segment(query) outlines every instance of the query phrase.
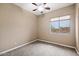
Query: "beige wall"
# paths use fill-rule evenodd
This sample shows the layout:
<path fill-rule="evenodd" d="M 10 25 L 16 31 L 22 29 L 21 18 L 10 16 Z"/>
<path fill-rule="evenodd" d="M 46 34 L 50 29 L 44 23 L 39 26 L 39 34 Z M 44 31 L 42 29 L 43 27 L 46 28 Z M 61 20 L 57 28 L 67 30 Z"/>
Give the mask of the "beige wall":
<path fill-rule="evenodd" d="M 0 4 L 0 51 L 2 51 L 18 46 L 24 43 L 28 42 L 37 38 L 38 38 L 49 41 L 62 44 L 71 46 L 75 46 L 76 42 L 75 44 L 75 5 L 70 6 L 56 10 L 41 16 L 38 16 L 38 17 L 33 14 L 18 7 L 12 4 Z M 59 16 L 63 16 L 64 15 L 71 15 L 71 29 L 70 33 L 63 34 L 61 33 L 55 33 L 51 32 L 50 26 L 50 22 L 49 22 L 51 18 Z"/>
<path fill-rule="evenodd" d="M 79 4 L 76 4 L 76 24 L 75 29 L 76 27 L 76 34 L 75 32 L 76 36 L 76 47 L 79 53 Z"/>
<path fill-rule="evenodd" d="M 30 41 L 36 38 L 37 36 L 37 17 L 33 14 L 27 11 L 25 11 L 18 7 L 12 4 L 0 4 L 0 51 L 3 51 L 17 46 Z"/>
<path fill-rule="evenodd" d="M 74 28 L 75 24 L 75 5 L 71 5 L 73 6 L 70 6 L 56 10 L 41 16 L 39 16 L 38 23 L 38 33 L 39 31 L 38 35 L 39 39 L 41 39 L 53 42 L 62 44 L 71 46 L 75 47 L 75 43 L 76 45 L 75 40 L 75 26 Z M 71 22 L 70 33 L 55 33 L 51 32 L 50 23 L 50 19 L 54 17 L 60 16 L 64 16 L 65 15 L 70 15 L 71 17 Z"/>
<path fill-rule="evenodd" d="M 78 47 L 78 52 L 79 50 L 79 7 L 78 10 L 78 45 L 77 43 Z"/>

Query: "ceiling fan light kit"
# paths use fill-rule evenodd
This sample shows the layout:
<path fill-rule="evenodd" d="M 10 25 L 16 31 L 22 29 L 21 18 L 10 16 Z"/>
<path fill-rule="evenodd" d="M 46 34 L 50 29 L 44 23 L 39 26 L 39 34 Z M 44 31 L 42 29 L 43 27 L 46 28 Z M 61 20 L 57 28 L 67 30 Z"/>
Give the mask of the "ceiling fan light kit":
<path fill-rule="evenodd" d="M 44 11 L 44 7 L 43 6 L 39 6 L 38 9 L 38 11 Z"/>

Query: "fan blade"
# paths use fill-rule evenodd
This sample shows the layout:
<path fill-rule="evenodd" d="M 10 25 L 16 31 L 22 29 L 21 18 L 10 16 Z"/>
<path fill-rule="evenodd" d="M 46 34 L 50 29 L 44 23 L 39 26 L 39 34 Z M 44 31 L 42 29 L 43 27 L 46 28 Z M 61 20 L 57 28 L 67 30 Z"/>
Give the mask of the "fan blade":
<path fill-rule="evenodd" d="M 35 3 L 31 3 L 36 6 L 38 5 Z"/>
<path fill-rule="evenodd" d="M 38 10 L 36 9 L 32 10 L 34 11 Z"/>
<path fill-rule="evenodd" d="M 45 9 L 50 10 L 50 7 L 45 7 Z"/>
<path fill-rule="evenodd" d="M 43 3 L 45 5 L 48 3 Z"/>

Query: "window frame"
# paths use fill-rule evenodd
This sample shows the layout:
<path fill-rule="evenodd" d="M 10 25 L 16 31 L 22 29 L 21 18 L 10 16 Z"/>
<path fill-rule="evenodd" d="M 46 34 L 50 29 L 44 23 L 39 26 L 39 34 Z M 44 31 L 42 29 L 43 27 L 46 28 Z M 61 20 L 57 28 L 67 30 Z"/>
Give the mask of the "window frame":
<path fill-rule="evenodd" d="M 53 21 L 50 22 L 57 22 L 58 21 L 59 23 L 58 22 L 59 25 L 58 25 L 60 29 L 60 22 L 61 21 L 57 20 Z M 59 29 L 59 31 L 57 33 L 61 31 Z M 52 27 L 52 25 L 50 26 Z M 52 28 L 50 29 L 52 30 Z M 53 30 L 53 32 L 54 32 L 54 31 Z"/>
<path fill-rule="evenodd" d="M 51 31 L 51 32 L 56 33 L 70 33 L 71 28 L 70 30 L 71 26 L 70 25 L 71 23 L 71 16 L 69 15 L 65 15 L 65 16 L 69 16 L 70 18 L 69 19 L 65 19 L 61 20 L 60 17 L 64 17 L 63 16 L 55 17 L 51 19 L 58 18 L 60 19 L 57 20 L 51 21 L 49 22 L 54 22 L 59 21 L 59 28 L 59 32 L 57 32 Z M 69 32 L 62 32 L 60 31 L 61 25 L 60 27 L 61 22 L 60 24 L 61 21 L 67 21 L 65 20 L 69 20 Z M 50 26 L 52 27 L 52 25 Z M 52 28 L 50 29 L 52 30 Z"/>

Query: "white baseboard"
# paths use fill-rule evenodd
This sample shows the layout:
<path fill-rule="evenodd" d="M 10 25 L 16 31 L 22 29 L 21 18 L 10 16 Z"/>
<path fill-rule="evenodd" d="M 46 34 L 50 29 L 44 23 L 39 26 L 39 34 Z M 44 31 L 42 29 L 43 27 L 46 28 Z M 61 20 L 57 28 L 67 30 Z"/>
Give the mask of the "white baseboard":
<path fill-rule="evenodd" d="M 57 45 L 63 46 L 66 47 L 75 49 L 76 52 L 79 56 L 79 52 L 78 49 L 75 47 L 66 45 L 58 43 L 52 42 L 46 40 L 36 39 L 39 41 L 50 43 Z"/>
<path fill-rule="evenodd" d="M 66 45 L 58 43 L 52 42 L 45 40 L 41 39 L 43 40 L 40 39 L 36 39 L 39 41 L 41 41 L 54 44 L 57 45 L 63 46 L 66 47 L 75 49 L 75 47 L 73 46 Z"/>
<path fill-rule="evenodd" d="M 79 52 L 77 48 L 75 48 L 76 51 L 79 56 Z"/>
<path fill-rule="evenodd" d="M 24 46 L 33 42 L 37 41 L 38 40 L 34 40 L 32 41 L 31 41 L 27 43 L 25 43 L 21 45 L 10 49 L 0 52 L 0 56 L 1 55 L 3 54 L 11 51 Z"/>
<path fill-rule="evenodd" d="M 38 39 L 31 41 L 27 43 L 21 45 L 7 50 L 0 52 L 0 56 L 1 55 L 3 54 L 11 51 L 24 46 L 31 43 L 36 41 L 40 41 L 50 43 L 62 46 L 75 49 L 78 55 L 79 55 L 79 52 L 76 47 L 66 45 L 58 43 L 52 42 L 45 40 L 41 39 L 43 40 L 39 39 Z"/>

